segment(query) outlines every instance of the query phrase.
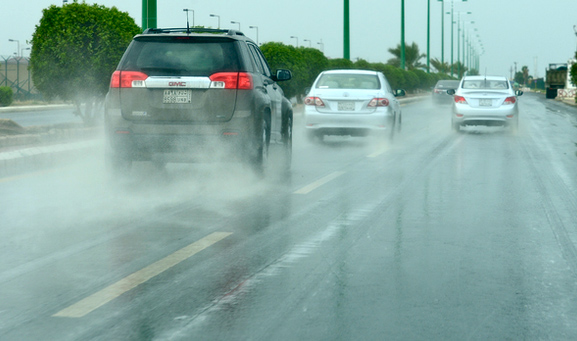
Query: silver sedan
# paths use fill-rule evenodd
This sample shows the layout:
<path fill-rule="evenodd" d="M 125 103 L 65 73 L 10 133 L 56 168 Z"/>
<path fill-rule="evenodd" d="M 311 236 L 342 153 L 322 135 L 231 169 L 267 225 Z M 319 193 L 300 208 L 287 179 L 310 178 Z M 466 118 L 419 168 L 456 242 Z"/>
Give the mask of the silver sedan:
<path fill-rule="evenodd" d="M 461 126 L 477 125 L 490 126 L 503 126 L 510 127 L 515 131 L 518 127 L 519 118 L 518 99 L 524 92 L 512 88 L 510 83 L 507 78 L 498 76 L 466 76 L 461 81 L 459 87 L 455 90 L 447 90 L 454 97 L 452 109 L 452 128 L 459 132 Z"/>
<path fill-rule="evenodd" d="M 322 72 L 315 81 L 304 102 L 305 106 L 304 112 L 305 130 L 310 139 L 322 138 L 326 135 L 335 135 L 364 136 L 374 132 L 382 134 L 387 132 L 390 137 L 395 127 L 400 129 L 401 117 L 401 110 L 400 105 L 396 97 L 406 95 L 404 90 L 393 91 L 383 73 L 374 71 L 362 70 L 331 70 Z"/>

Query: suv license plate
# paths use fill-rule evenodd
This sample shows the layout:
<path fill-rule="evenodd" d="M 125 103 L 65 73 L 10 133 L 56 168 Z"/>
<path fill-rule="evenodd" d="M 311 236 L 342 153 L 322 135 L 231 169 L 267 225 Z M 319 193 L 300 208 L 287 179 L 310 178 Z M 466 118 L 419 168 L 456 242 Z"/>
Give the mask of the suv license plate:
<path fill-rule="evenodd" d="M 163 103 L 191 103 L 192 91 L 190 90 L 164 90 L 163 101 Z"/>
<path fill-rule="evenodd" d="M 492 106 L 492 100 L 490 99 L 480 99 L 479 105 L 482 106 Z"/>
<path fill-rule="evenodd" d="M 354 111 L 355 109 L 355 103 L 353 102 L 338 102 L 338 110 L 341 111 Z"/>

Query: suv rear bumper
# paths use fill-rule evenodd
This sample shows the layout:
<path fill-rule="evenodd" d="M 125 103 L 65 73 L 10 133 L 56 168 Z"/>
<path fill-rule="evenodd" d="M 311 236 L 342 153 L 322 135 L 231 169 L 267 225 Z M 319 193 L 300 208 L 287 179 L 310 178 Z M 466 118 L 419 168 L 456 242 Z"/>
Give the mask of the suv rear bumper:
<path fill-rule="evenodd" d="M 106 133 L 110 151 L 123 159 L 137 161 L 190 162 L 199 162 L 237 158 L 243 159 L 257 150 L 256 141 L 258 140 L 254 123 L 256 119 L 252 116 L 236 117 L 225 123 L 201 124 L 136 123 L 125 120 L 120 114 L 120 110 L 107 110 L 106 116 Z"/>

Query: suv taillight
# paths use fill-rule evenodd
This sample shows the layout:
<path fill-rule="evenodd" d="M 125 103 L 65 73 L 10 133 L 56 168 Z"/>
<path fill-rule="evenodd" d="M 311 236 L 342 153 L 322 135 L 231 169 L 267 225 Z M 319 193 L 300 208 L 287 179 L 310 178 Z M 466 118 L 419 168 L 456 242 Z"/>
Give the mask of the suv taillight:
<path fill-rule="evenodd" d="M 374 98 L 369 102 L 368 107 L 387 107 L 389 104 L 389 100 L 386 98 Z"/>
<path fill-rule="evenodd" d="M 215 73 L 208 78 L 212 81 L 210 88 L 230 89 L 249 90 L 254 88 L 254 85 L 252 77 L 249 73 L 243 72 L 223 72 L 219 73 Z"/>
<path fill-rule="evenodd" d="M 111 88 L 125 88 L 140 87 L 144 87 L 144 82 L 149 76 L 141 72 L 135 71 L 122 71 L 116 70 L 112 75 L 110 85 Z"/>

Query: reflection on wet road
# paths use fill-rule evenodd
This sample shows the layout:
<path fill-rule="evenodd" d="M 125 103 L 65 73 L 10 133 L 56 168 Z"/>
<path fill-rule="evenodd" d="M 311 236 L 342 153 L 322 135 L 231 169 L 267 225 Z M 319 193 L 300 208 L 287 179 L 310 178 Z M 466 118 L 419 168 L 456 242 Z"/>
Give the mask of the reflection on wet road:
<path fill-rule="evenodd" d="M 447 107 L 434 106 L 427 100 L 403 106 L 403 129 L 392 142 L 384 137 L 366 138 L 327 137 L 323 142 L 306 143 L 296 115 L 292 174 L 276 174 L 272 168 L 264 181 L 236 164 L 169 165 L 164 173 L 147 164 L 137 164 L 124 179 L 109 179 L 104 171 L 101 148 L 79 158 L 62 160 L 61 166 L 0 180 L 0 340 L 54 339 L 67 340 L 153 339 L 158 340 L 227 339 L 568 339 L 577 338 L 577 210 L 577 170 L 575 108 L 527 94 L 520 99 L 521 119 L 518 134 L 499 128 L 468 127 L 460 133 L 451 131 Z"/>

